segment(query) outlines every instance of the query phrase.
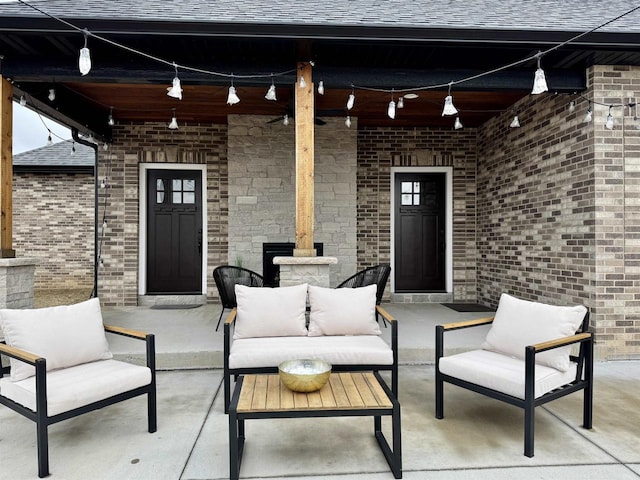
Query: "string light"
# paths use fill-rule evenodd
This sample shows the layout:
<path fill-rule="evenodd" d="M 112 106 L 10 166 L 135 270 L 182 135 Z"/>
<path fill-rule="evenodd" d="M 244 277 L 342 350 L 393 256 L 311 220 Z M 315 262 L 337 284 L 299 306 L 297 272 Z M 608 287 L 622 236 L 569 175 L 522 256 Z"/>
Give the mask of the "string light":
<path fill-rule="evenodd" d="M 178 98 L 176 99 L 182 100 L 182 95 L 183 89 L 182 89 L 180 80 L 178 77 L 178 66 L 174 61 L 173 65 L 175 70 L 175 75 L 172 81 L 172 86 L 167 88 L 167 95 L 173 98 Z"/>
<path fill-rule="evenodd" d="M 400 96 L 398 101 L 397 104 L 397 108 L 400 109 L 404 108 L 404 97 L 402 96 Z"/>
<path fill-rule="evenodd" d="M 348 98 L 346 106 L 347 110 L 351 110 L 354 106 L 355 102 L 355 94 L 353 88 L 352 91 Z"/>
<path fill-rule="evenodd" d="M 100 183 L 100 187 L 101 189 L 105 189 L 107 185 L 107 179 L 106 177 L 102 179 Z"/>
<path fill-rule="evenodd" d="M 233 105 L 236 104 L 240 102 L 240 98 L 238 96 L 236 92 L 236 90 L 233 84 L 233 79 L 232 77 L 231 85 L 228 90 L 227 102 L 225 102 L 229 105 Z"/>
<path fill-rule="evenodd" d="M 49 132 L 47 140 L 47 146 L 49 146 L 53 145 L 52 135 L 50 129 Z"/>
<path fill-rule="evenodd" d="M 75 142 L 73 142 L 72 145 L 71 151 L 70 155 L 73 156 L 76 154 Z"/>
<path fill-rule="evenodd" d="M 53 102 L 56 98 L 56 93 L 55 88 L 50 88 L 49 91 L 48 97 L 49 101 Z"/>
<path fill-rule="evenodd" d="M 289 124 L 289 118 L 288 114 L 285 114 L 283 118 L 283 125 L 288 126 Z"/>
<path fill-rule="evenodd" d="M 572 113 L 574 112 L 576 108 L 575 101 L 572 100 L 569 105 L 569 112 Z"/>
<path fill-rule="evenodd" d="M 451 95 L 451 90 L 452 82 L 447 86 L 449 87 L 448 91 L 448 95 L 445 98 L 444 105 L 442 113 L 442 116 L 449 115 L 454 115 L 458 113 L 458 111 L 453 104 L 453 99 Z"/>
<path fill-rule="evenodd" d="M 172 130 L 176 130 L 179 128 L 176 115 L 176 110 L 175 108 L 171 110 L 173 110 L 173 114 L 170 123 L 168 124 L 168 128 Z"/>
<path fill-rule="evenodd" d="M 463 125 L 460 120 L 459 117 L 456 117 L 454 124 L 454 129 L 457 130 L 462 129 L 463 127 Z"/>
<path fill-rule="evenodd" d="M 304 74 L 301 74 L 300 77 L 299 84 L 299 88 L 301 88 L 302 89 L 307 87 L 307 85 L 306 81 L 304 77 Z"/>
<path fill-rule="evenodd" d="M 322 80 L 318 83 L 317 91 L 319 95 L 324 95 L 325 91 L 324 86 L 324 84 Z"/>
<path fill-rule="evenodd" d="M 265 95 L 265 99 L 272 101 L 276 101 L 277 99 L 276 92 L 276 88 L 273 80 L 272 78 L 272 83 L 267 92 Z"/>
<path fill-rule="evenodd" d="M 592 121 L 592 117 L 593 113 L 592 112 L 591 101 L 589 101 L 589 103 L 587 111 L 584 118 L 584 122 L 589 123 Z"/>
<path fill-rule="evenodd" d="M 614 127 L 614 118 L 612 114 L 612 106 L 609 106 L 609 112 L 606 119 L 605 126 L 607 129 L 612 130 Z"/>
<path fill-rule="evenodd" d="M 388 105 L 387 114 L 391 119 L 395 119 L 396 111 L 396 104 L 393 98 L 393 94 L 392 92 L 391 100 Z"/>
<path fill-rule="evenodd" d="M 349 128 L 351 128 L 352 123 L 349 115 L 347 115 L 345 121 L 345 125 Z"/>
<path fill-rule="evenodd" d="M 88 47 L 87 47 L 89 31 L 85 29 L 84 32 L 84 47 L 80 50 L 79 59 L 79 68 L 80 72 L 83 76 L 89 73 L 92 66 L 91 62 L 90 51 Z"/>
<path fill-rule="evenodd" d="M 24 95 L 21 95 L 19 103 L 23 107 L 27 105 L 27 103 L 26 99 Z"/>
<path fill-rule="evenodd" d="M 537 59 L 537 69 L 534 75 L 534 84 L 531 93 L 535 95 L 548 91 L 548 88 L 544 72 L 541 67 L 541 60 L 542 52 L 538 52 Z"/>
<path fill-rule="evenodd" d="M 519 120 L 518 115 L 514 115 L 513 119 L 509 126 L 511 128 L 518 128 L 521 126 Z"/>
<path fill-rule="evenodd" d="M 110 107 L 110 112 L 108 118 L 108 122 L 107 122 L 109 126 L 114 126 L 115 124 L 115 122 L 113 116 L 113 107 Z"/>

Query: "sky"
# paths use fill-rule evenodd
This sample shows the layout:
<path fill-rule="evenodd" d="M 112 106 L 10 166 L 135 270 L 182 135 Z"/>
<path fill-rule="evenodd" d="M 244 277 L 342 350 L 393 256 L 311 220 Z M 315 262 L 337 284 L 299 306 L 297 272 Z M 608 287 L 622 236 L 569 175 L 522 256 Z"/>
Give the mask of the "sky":
<path fill-rule="evenodd" d="M 48 132 L 47 127 L 53 132 L 52 137 L 53 142 L 56 143 L 65 140 L 71 139 L 71 133 L 69 129 L 43 116 L 41 116 L 26 107 L 22 107 L 19 103 L 14 102 L 13 107 L 13 155 L 26 151 L 42 147 L 47 145 Z"/>

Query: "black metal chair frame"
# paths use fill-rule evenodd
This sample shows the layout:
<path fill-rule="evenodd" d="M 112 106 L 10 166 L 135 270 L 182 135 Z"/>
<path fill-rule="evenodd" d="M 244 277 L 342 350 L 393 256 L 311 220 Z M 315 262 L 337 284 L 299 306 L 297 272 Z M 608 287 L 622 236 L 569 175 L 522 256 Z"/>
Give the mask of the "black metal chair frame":
<path fill-rule="evenodd" d="M 444 333 L 461 329 L 490 324 L 494 318 L 479 319 L 436 326 L 436 373 L 435 377 L 436 411 L 435 416 L 439 419 L 444 418 L 444 406 L 443 402 L 444 382 L 450 383 L 524 409 L 524 455 L 528 457 L 534 457 L 535 406 L 536 407 L 583 389 L 583 428 L 592 429 L 593 389 L 593 350 L 594 340 L 593 333 L 589 331 L 589 311 L 584 318 L 580 329 L 575 335 L 525 347 L 525 398 L 521 399 L 492 389 L 441 373 L 439 369 L 439 364 L 444 352 Z M 577 373 L 574 381 L 536 398 L 534 390 L 535 378 L 536 354 L 571 344 L 579 344 L 579 350 L 578 355 L 571 355 L 569 359 L 577 364 Z"/>
<path fill-rule="evenodd" d="M 146 341 L 146 365 L 151 371 L 151 380 L 150 384 L 71 410 L 50 417 L 47 413 L 47 382 L 46 359 L 39 357 L 35 354 L 0 343 L 0 356 L 5 355 L 27 363 L 35 367 L 36 389 L 36 411 L 31 410 L 7 398 L 0 395 L 0 404 L 4 405 L 36 423 L 38 467 L 38 476 L 42 478 L 49 475 L 48 442 L 48 426 L 140 395 L 147 395 L 147 406 L 148 428 L 149 433 L 155 433 L 157 428 L 156 385 L 155 352 L 155 338 L 153 334 L 148 334 L 118 327 L 105 326 L 105 331 L 111 333 L 131 338 Z"/>
<path fill-rule="evenodd" d="M 215 331 L 218 331 L 225 309 L 232 309 L 237 307 L 235 292 L 234 288 L 236 284 L 252 287 L 264 287 L 264 279 L 260 274 L 248 269 L 240 267 L 228 265 L 223 265 L 214 269 L 213 276 L 215 282 L 220 296 L 222 307 Z M 225 283 L 226 272 L 234 272 L 235 279 L 240 281 L 235 281 L 231 283 Z"/>
<path fill-rule="evenodd" d="M 336 288 L 356 288 L 376 284 L 377 286 L 376 301 L 376 305 L 380 305 L 387 282 L 392 268 L 387 264 L 381 264 L 375 266 L 369 267 L 360 271 L 348 278 L 337 286 Z M 379 320 L 379 316 L 376 311 L 376 320 Z M 384 324 L 386 328 L 386 322 Z"/>

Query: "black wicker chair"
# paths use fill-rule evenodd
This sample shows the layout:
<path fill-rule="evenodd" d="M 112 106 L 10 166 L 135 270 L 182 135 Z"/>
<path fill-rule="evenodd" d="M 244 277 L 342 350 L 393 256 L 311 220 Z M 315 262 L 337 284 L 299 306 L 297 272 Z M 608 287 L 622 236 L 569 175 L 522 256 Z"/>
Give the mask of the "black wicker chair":
<path fill-rule="evenodd" d="M 218 266 L 213 272 L 213 276 L 220 296 L 222 307 L 216 328 L 217 332 L 225 309 L 234 309 L 237 305 L 235 291 L 236 284 L 252 287 L 264 287 L 263 277 L 257 273 L 248 269 L 229 265 Z"/>
<path fill-rule="evenodd" d="M 387 282 L 392 268 L 387 264 L 381 264 L 379 265 L 367 268 L 358 272 L 341 283 L 335 288 L 355 288 L 375 284 L 377 285 L 376 304 L 380 305 Z M 376 312 L 376 318 L 378 316 Z"/>

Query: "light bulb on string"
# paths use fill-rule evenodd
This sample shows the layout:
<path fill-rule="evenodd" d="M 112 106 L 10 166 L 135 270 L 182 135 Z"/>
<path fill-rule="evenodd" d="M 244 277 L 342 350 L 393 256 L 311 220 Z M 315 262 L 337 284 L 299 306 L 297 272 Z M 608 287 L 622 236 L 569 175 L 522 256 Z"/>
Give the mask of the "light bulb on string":
<path fill-rule="evenodd" d="M 228 92 L 227 103 L 228 105 L 232 105 L 236 104 L 240 102 L 240 99 L 237 94 L 233 82 L 233 77 L 232 75 L 231 85 L 229 88 Z"/>
<path fill-rule="evenodd" d="M 462 129 L 463 127 L 463 125 L 460 120 L 459 117 L 456 117 L 454 124 L 454 129 L 457 130 Z"/>
<path fill-rule="evenodd" d="M 107 222 L 106 217 L 103 221 L 102 226 L 103 231 L 107 229 Z"/>
<path fill-rule="evenodd" d="M 102 179 L 100 183 L 100 187 L 101 189 L 105 189 L 107 185 L 107 181 L 106 177 Z"/>
<path fill-rule="evenodd" d="M 351 120 L 350 116 L 347 115 L 345 121 L 345 123 L 346 127 L 351 128 L 352 123 Z"/>
<path fill-rule="evenodd" d="M 538 52 L 537 57 L 537 69 L 534 75 L 534 84 L 531 93 L 535 95 L 548 91 L 548 88 L 544 72 L 541 67 L 541 52 Z"/>
<path fill-rule="evenodd" d="M 265 95 L 265 100 L 275 101 L 277 100 L 276 89 L 274 82 L 272 77 L 272 83 L 267 92 Z"/>
<path fill-rule="evenodd" d="M 107 151 L 109 147 L 107 142 L 104 142 L 103 145 L 103 150 L 106 151 Z"/>
<path fill-rule="evenodd" d="M 518 128 L 521 126 L 519 120 L 518 115 L 514 115 L 513 119 L 509 126 L 511 128 Z"/>
<path fill-rule="evenodd" d="M 307 84 L 303 74 L 300 75 L 299 88 L 301 88 L 302 89 L 307 87 Z"/>
<path fill-rule="evenodd" d="M 404 97 L 402 96 L 400 96 L 396 106 L 397 109 L 401 109 L 404 108 Z"/>
<path fill-rule="evenodd" d="M 55 88 L 50 88 L 49 90 L 48 97 L 49 101 L 53 102 L 54 101 L 56 97 L 56 93 Z"/>
<path fill-rule="evenodd" d="M 115 125 L 115 121 L 113 117 L 113 107 L 110 107 L 110 112 L 108 118 L 108 122 L 107 122 L 109 126 L 113 126 Z"/>
<path fill-rule="evenodd" d="M 452 83 L 449 83 L 448 94 L 445 98 L 444 105 L 442 113 L 442 116 L 449 115 L 454 115 L 458 113 L 458 111 L 453 104 L 453 99 L 451 95 L 451 89 Z"/>
<path fill-rule="evenodd" d="M 84 33 L 84 47 L 80 50 L 79 59 L 79 68 L 80 72 L 83 76 L 89 73 L 92 66 L 91 62 L 90 51 L 87 45 L 89 32 L 85 28 Z"/>
<path fill-rule="evenodd" d="M 100 267 L 104 267 L 105 265 L 104 261 L 102 257 L 100 257 L 99 260 L 99 265 Z"/>
<path fill-rule="evenodd" d="M 20 102 L 19 102 L 21 106 L 26 106 L 27 102 L 25 96 L 23 95 L 21 95 L 20 100 Z"/>
<path fill-rule="evenodd" d="M 584 122 L 589 123 L 592 121 L 593 111 L 592 113 L 591 101 L 589 101 L 589 103 L 587 111 L 584 118 Z"/>
<path fill-rule="evenodd" d="M 319 95 L 324 95 L 325 91 L 324 86 L 324 84 L 322 80 L 318 83 L 317 91 Z"/>
<path fill-rule="evenodd" d="M 613 117 L 611 112 L 612 110 L 612 106 L 609 106 L 609 112 L 606 119 L 605 126 L 607 129 L 612 130 L 614 127 L 614 117 Z"/>
<path fill-rule="evenodd" d="M 355 94 L 353 88 L 352 91 L 348 98 L 346 106 L 347 110 L 351 110 L 354 106 L 355 102 Z"/>
<path fill-rule="evenodd" d="M 574 112 L 576 108 L 575 103 L 576 102 L 572 100 L 569 105 L 569 107 L 568 109 L 570 113 L 572 113 Z"/>
<path fill-rule="evenodd" d="M 182 94 L 183 90 L 181 86 L 181 83 L 178 77 L 178 68 L 176 63 L 174 61 L 173 65 L 175 70 L 175 75 L 172 81 L 172 86 L 167 88 L 167 95 L 173 98 L 178 98 L 176 99 L 182 100 Z"/>
<path fill-rule="evenodd" d="M 52 135 L 50 129 L 49 132 L 47 140 L 47 146 L 49 146 L 53 145 Z"/>
<path fill-rule="evenodd" d="M 73 156 L 76 154 L 75 141 L 74 143 L 73 141 L 71 150 L 70 155 Z"/>
<path fill-rule="evenodd" d="M 288 114 L 285 114 L 283 118 L 283 124 L 284 126 L 288 126 L 289 124 L 289 118 Z"/>
<path fill-rule="evenodd" d="M 176 115 L 176 109 L 171 109 L 173 110 L 173 114 L 170 123 L 168 124 L 168 128 L 172 130 L 176 130 L 179 128 Z"/>
<path fill-rule="evenodd" d="M 393 98 L 393 92 L 392 90 L 391 99 L 391 100 L 388 105 L 387 114 L 391 119 L 395 119 L 396 111 L 396 104 Z"/>

